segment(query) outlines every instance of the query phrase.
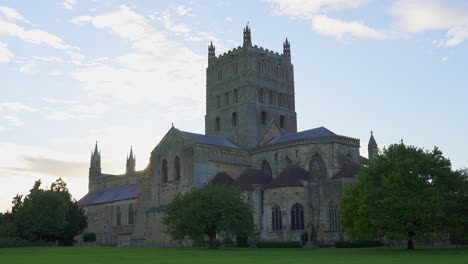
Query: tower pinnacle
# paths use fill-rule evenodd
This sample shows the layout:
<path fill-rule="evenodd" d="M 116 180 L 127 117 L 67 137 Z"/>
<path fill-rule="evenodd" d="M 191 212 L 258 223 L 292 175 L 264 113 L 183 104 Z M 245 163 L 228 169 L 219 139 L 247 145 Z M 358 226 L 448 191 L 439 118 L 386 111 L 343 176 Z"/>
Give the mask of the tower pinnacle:
<path fill-rule="evenodd" d="M 215 46 L 214 46 L 212 41 L 211 41 L 209 46 L 208 49 L 208 59 L 210 60 L 215 58 L 216 57 L 215 52 Z"/>
<path fill-rule="evenodd" d="M 370 131 L 371 134 L 368 145 L 368 157 L 370 161 L 371 161 L 378 156 L 378 146 L 376 141 L 373 135 L 373 131 Z"/>
<path fill-rule="evenodd" d="M 283 55 L 287 56 L 291 56 L 290 49 L 290 43 L 287 38 L 286 39 L 283 43 Z"/>
<path fill-rule="evenodd" d="M 245 28 L 244 27 L 243 36 L 243 43 L 244 47 L 246 45 L 250 46 L 252 45 L 251 36 L 251 31 L 249 26 L 249 22 L 247 22 L 247 24 Z"/>

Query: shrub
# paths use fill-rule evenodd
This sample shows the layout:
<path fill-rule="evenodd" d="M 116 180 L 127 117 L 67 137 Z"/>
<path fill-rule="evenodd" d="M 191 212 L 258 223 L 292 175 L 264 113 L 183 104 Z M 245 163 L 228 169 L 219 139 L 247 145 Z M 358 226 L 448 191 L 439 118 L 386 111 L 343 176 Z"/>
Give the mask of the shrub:
<path fill-rule="evenodd" d="M 237 246 L 240 247 L 249 247 L 248 241 L 248 237 L 246 236 L 239 236 L 236 238 L 237 244 Z"/>
<path fill-rule="evenodd" d="M 85 233 L 83 236 L 83 242 L 95 242 L 96 240 L 96 234 L 94 233 Z"/>
<path fill-rule="evenodd" d="M 230 245 L 234 244 L 232 239 L 228 237 L 229 238 L 224 238 L 222 243 L 225 245 Z"/>
<path fill-rule="evenodd" d="M 298 241 L 260 241 L 255 245 L 259 248 L 302 248 L 302 246 L 300 242 Z"/>
<path fill-rule="evenodd" d="M 29 247 L 42 246 L 46 246 L 50 245 L 46 242 L 44 241 L 30 241 L 19 238 L 0 238 L 0 248 L 4 248 L 21 247 Z"/>
<path fill-rule="evenodd" d="M 301 234 L 301 241 L 304 243 L 302 244 L 306 244 L 309 240 L 309 238 L 308 233 L 305 232 Z"/>
<path fill-rule="evenodd" d="M 382 242 L 378 241 L 370 240 L 359 240 L 355 241 L 347 241 L 335 242 L 335 247 L 338 248 L 353 248 L 372 247 L 376 247 L 383 246 Z"/>

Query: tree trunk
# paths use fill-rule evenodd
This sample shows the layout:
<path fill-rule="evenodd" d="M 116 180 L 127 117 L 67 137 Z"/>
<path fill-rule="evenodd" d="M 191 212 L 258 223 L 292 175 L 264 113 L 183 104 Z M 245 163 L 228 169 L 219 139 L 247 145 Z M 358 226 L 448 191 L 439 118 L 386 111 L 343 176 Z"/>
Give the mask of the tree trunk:
<path fill-rule="evenodd" d="M 409 250 L 413 250 L 414 248 L 412 236 L 409 236 L 408 240 L 407 241 L 407 249 Z"/>
<path fill-rule="evenodd" d="M 218 246 L 216 242 L 216 232 L 210 231 L 208 233 L 209 240 L 208 244 L 209 242 L 209 248 L 212 249 L 216 249 Z"/>

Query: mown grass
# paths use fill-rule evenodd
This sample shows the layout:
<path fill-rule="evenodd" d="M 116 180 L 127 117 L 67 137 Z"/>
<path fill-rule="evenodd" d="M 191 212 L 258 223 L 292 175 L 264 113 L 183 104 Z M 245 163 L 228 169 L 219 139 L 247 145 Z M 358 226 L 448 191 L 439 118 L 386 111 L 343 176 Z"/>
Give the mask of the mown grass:
<path fill-rule="evenodd" d="M 171 263 L 204 264 L 242 264 L 255 263 L 262 264 L 291 263 L 298 264 L 302 263 L 315 264 L 341 263 L 345 264 L 388 263 L 400 263 L 423 264 L 438 263 L 449 264 L 453 263 L 462 264 L 468 264 L 468 248 L 426 248 L 410 251 L 398 248 L 373 248 L 345 249 L 328 248 L 316 249 L 256 249 L 226 248 L 213 250 L 198 248 L 123 248 L 91 247 L 40 247 L 36 248 L 20 248 L 0 249 L 0 263 L 10 264 L 19 263 L 48 264 L 52 263 L 77 264 L 91 263 L 96 264 L 142 263 L 146 264 L 155 263 L 167 264 Z"/>

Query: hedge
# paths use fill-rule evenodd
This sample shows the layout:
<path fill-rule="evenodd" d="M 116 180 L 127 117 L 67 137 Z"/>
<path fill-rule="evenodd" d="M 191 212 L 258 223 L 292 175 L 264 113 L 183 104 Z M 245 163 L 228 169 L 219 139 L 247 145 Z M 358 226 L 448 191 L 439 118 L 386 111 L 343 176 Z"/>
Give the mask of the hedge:
<path fill-rule="evenodd" d="M 0 237 L 0 248 L 4 248 L 21 247 L 27 247 L 44 246 L 48 246 L 51 244 L 45 241 L 30 241 L 19 238 L 12 238 Z"/>
<path fill-rule="evenodd" d="M 359 240 L 355 241 L 347 241 L 335 242 L 335 247 L 338 248 L 355 248 L 372 247 L 376 247 L 383 246 L 383 245 L 380 241 L 370 240 Z"/>
<path fill-rule="evenodd" d="M 94 233 L 85 233 L 83 236 L 83 242 L 95 242 L 96 240 L 96 234 Z"/>
<path fill-rule="evenodd" d="M 301 242 L 297 241 L 258 241 L 256 245 L 258 249 L 259 248 L 302 248 L 302 246 Z"/>

